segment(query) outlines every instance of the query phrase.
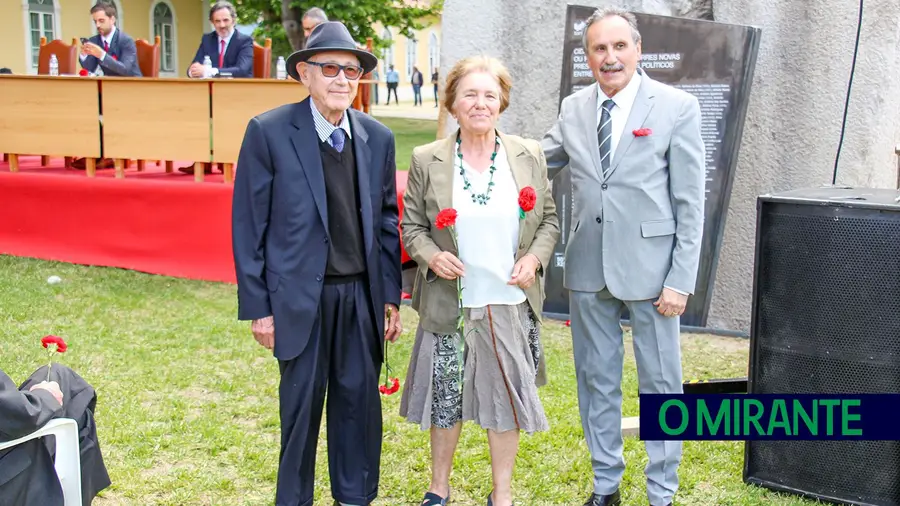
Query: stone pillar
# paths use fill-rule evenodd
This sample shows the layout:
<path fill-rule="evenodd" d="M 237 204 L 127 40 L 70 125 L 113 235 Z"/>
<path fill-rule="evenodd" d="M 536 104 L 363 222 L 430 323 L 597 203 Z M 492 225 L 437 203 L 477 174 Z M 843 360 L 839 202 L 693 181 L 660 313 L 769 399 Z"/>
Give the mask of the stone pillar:
<path fill-rule="evenodd" d="M 645 13 L 711 19 L 721 22 L 753 25 L 762 28 L 762 36 L 712 299 L 708 326 L 741 331 L 749 331 L 757 196 L 765 193 L 831 183 L 856 33 L 858 3 L 835 0 L 767 2 L 755 0 L 622 0 L 573 2 L 585 5 L 614 5 Z M 498 57 L 508 66 L 514 80 L 510 106 L 500 119 L 501 130 L 538 139 L 550 128 L 558 113 L 563 37 L 567 0 L 481 0 L 476 10 L 470 0 L 445 0 L 443 13 L 442 76 L 458 59 L 481 52 Z M 895 146 L 900 140 L 900 4 L 895 0 L 869 0 L 865 5 L 860 45 L 837 180 L 837 184 L 894 188 L 898 181 Z M 445 134 L 457 126 L 450 117 L 443 128 Z"/>

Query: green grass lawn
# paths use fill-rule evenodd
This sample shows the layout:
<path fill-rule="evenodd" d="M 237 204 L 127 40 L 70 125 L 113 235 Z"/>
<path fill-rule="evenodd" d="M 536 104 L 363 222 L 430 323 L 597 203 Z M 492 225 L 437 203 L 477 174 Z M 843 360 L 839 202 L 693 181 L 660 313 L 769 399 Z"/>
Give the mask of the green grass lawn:
<path fill-rule="evenodd" d="M 236 298 L 234 285 L 189 281 L 107 268 L 95 268 L 0 256 L 0 367 L 20 383 L 47 358 L 38 340 L 49 333 L 65 337 L 70 351 L 58 357 L 94 385 L 98 392 L 97 423 L 101 445 L 113 484 L 94 505 L 264 505 L 273 503 L 279 449 L 278 372 L 275 360 L 251 338 L 248 323 L 236 321 Z M 591 490 L 591 468 L 579 421 L 570 331 L 557 321 L 546 324 L 544 335 L 550 384 L 540 391 L 552 430 L 523 439 L 513 481 L 518 505 L 581 505 Z M 686 442 L 677 505 L 803 505 L 815 503 L 742 484 L 743 444 L 731 442 Z M 385 423 L 380 497 L 375 504 L 389 506 L 418 504 L 429 483 L 428 434 L 398 417 L 400 394 L 382 399 Z M 685 378 L 722 378 L 746 375 L 748 342 L 731 338 L 691 335 L 683 338 Z M 491 488 L 488 446 L 484 432 L 470 425 L 464 428 L 452 478 L 454 505 L 482 505 Z M 647 505 L 642 474 L 646 459 L 641 441 L 629 438 L 624 447 L 628 466 L 623 485 L 624 505 Z M 415 313 L 405 307 L 402 312 L 407 331 L 390 350 L 393 365 L 403 381 L 415 327 Z M 638 415 L 636 371 L 629 337 L 624 375 L 625 415 Z M 316 505 L 331 505 L 328 486 L 325 430 L 321 430 Z M 46 281 L 51 274 L 61 276 L 62 283 L 50 286 Z"/>
<path fill-rule="evenodd" d="M 396 153 L 396 164 L 398 170 L 408 170 L 413 150 L 415 147 L 433 142 L 436 138 L 437 121 L 386 117 L 379 117 L 378 120 L 390 128 L 395 133 Z"/>

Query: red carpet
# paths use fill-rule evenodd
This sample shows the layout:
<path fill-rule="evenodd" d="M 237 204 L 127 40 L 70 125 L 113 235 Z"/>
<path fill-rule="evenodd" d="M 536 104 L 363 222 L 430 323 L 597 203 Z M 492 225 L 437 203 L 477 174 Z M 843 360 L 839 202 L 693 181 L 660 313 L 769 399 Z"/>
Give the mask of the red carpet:
<path fill-rule="evenodd" d="M 63 168 L 63 159 L 52 159 L 50 167 L 40 168 L 40 157 L 20 157 L 20 173 L 9 173 L 8 163 L 0 163 L 0 253 L 79 264 L 116 267 L 174 277 L 234 283 L 235 279 L 231 245 L 231 185 L 224 184 L 220 173 L 207 175 L 205 183 L 193 183 L 193 175 L 177 173 L 167 174 L 152 164 L 143 174 L 127 168 L 125 179 L 114 179 L 114 170 L 97 170 L 97 178 L 87 178 L 83 171 Z M 402 195 L 406 182 L 406 172 L 398 172 L 398 191 Z M 177 168 L 188 163 L 175 163 Z"/>

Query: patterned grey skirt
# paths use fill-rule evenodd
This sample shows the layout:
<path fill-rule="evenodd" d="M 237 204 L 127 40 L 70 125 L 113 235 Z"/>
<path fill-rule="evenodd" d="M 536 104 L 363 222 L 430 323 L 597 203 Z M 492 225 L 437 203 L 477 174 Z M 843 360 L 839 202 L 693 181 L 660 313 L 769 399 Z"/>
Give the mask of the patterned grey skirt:
<path fill-rule="evenodd" d="M 516 429 L 530 433 L 548 430 L 548 423 L 536 389 L 546 383 L 545 367 L 540 339 L 540 325 L 527 303 L 516 305 L 493 305 L 465 310 L 465 346 L 461 357 L 458 334 L 435 334 L 418 327 L 401 401 L 400 414 L 426 431 L 429 427 L 450 428 L 462 420 L 472 420 L 483 428 L 499 432 Z"/>

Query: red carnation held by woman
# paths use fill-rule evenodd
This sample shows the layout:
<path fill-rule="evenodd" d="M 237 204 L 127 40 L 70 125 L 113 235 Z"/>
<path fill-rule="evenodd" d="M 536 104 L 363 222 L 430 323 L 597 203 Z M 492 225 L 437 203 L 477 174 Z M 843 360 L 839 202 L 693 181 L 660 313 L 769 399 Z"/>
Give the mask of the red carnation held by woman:
<path fill-rule="evenodd" d="M 519 207 L 525 212 L 532 211 L 536 203 L 536 192 L 531 186 L 527 186 L 522 189 L 519 194 L 518 201 Z"/>
<path fill-rule="evenodd" d="M 435 225 L 438 229 L 442 229 L 454 226 L 457 218 L 457 211 L 452 208 L 447 208 L 440 211 L 437 216 L 435 220 Z"/>

